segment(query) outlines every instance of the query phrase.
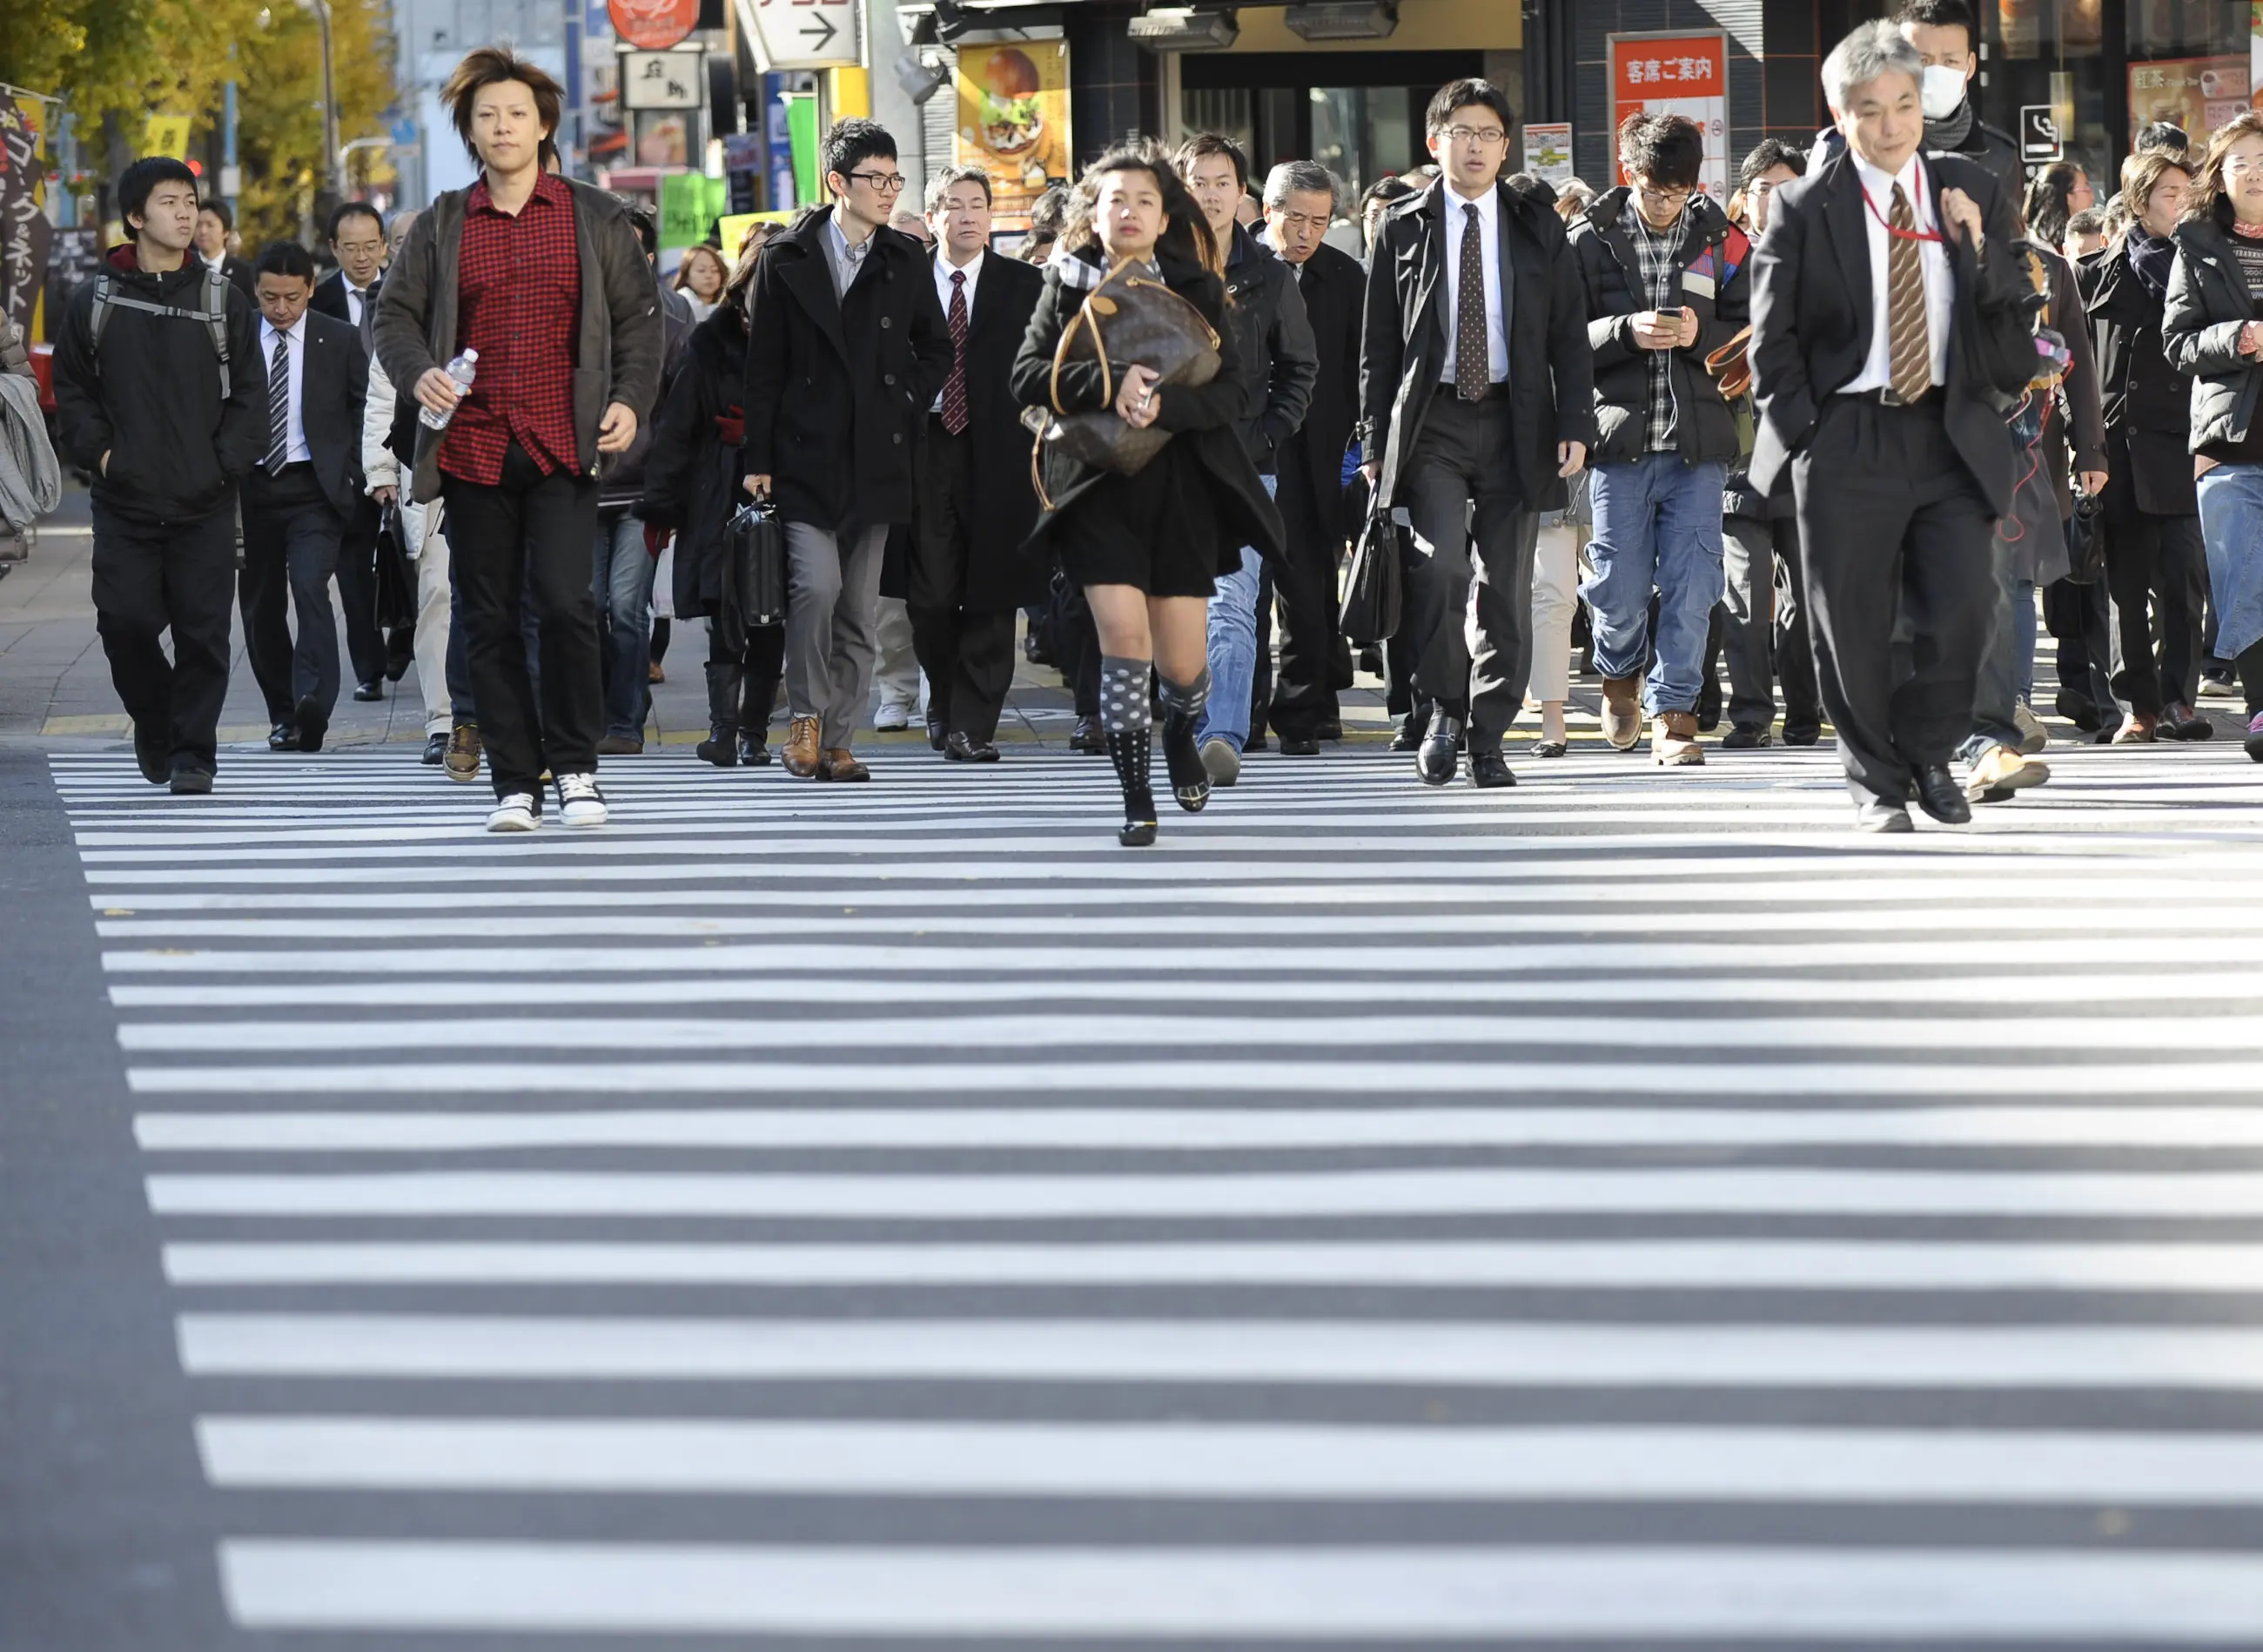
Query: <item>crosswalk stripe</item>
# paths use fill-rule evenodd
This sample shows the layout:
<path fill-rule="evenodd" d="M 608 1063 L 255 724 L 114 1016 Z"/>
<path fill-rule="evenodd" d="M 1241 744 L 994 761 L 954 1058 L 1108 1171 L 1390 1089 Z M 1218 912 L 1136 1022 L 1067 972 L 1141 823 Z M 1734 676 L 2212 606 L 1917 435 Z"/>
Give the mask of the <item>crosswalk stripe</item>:
<path fill-rule="evenodd" d="M 223 1543 L 222 1587 L 238 1622 L 260 1630 L 337 1628 L 888 1636 L 1185 1639 L 1209 1645 L 1233 1636 L 1392 1645 L 1507 1635 L 1630 1638 L 1652 1645 L 1747 1637 L 1936 1637 L 1956 1645 L 2016 1638 L 2064 1646 L 2118 1637 L 2238 1641 L 2263 1619 L 2263 1561 L 2240 1554 L 1973 1553 L 1921 1547 L 1881 1554 L 1664 1547 L 1567 1552 L 1558 1548 L 1134 1548 L 1123 1551 L 871 1548 L 320 1540 L 272 1538 Z"/>

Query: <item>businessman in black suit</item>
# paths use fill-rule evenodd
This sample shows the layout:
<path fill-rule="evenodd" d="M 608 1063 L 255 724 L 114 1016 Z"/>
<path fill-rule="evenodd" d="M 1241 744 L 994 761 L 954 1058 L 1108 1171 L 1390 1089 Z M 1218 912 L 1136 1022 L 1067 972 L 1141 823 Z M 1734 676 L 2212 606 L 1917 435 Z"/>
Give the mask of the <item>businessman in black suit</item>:
<path fill-rule="evenodd" d="M 1437 705 L 1416 764 L 1424 783 L 1442 786 L 1454 778 L 1457 744 L 1466 733 L 1470 779 L 1479 787 L 1514 785 L 1500 746 L 1521 706 L 1530 664 L 1529 594 L 1539 512 L 1565 504 L 1565 479 L 1581 467 L 1594 440 L 1593 371 L 1583 287 L 1560 218 L 1499 182 L 1515 123 L 1507 96 L 1486 81 L 1464 79 L 1442 88 L 1426 111 L 1427 141 L 1442 174 L 1428 189 L 1392 207 L 1370 252 L 1360 387 L 1365 467 L 1381 511 L 1407 507 L 1419 554 L 1405 613 L 1417 692 Z M 1473 535 L 1479 571 L 1474 617 L 1465 642 Z"/>
<path fill-rule="evenodd" d="M 1350 653 L 1338 629 L 1337 570 L 1349 531 L 1343 507 L 1343 458 L 1356 421 L 1365 278 L 1359 262 L 1324 241 L 1337 208 L 1334 178 L 1316 162 L 1293 161 L 1276 164 L 1264 184 L 1265 240 L 1286 264 L 1298 286 L 1315 342 L 1319 370 L 1303 421 L 1282 443 L 1276 455 L 1278 502 L 1286 531 L 1286 549 L 1273 574 L 1282 624 L 1280 667 L 1274 686 L 1269 718 L 1284 745 L 1341 736 L 1339 692 L 1352 685 Z"/>
<path fill-rule="evenodd" d="M 941 172 L 929 186 L 925 205 L 936 245 L 929 259 L 953 349 L 953 366 L 915 437 L 915 501 L 907 597 L 915 653 L 929 685 L 929 738 L 950 761 L 996 762 L 995 731 L 1013 676 L 1016 611 L 1046 598 L 1051 569 L 1022 549 L 1038 514 L 1028 461 L 1029 443 L 1008 378 L 1045 282 L 1036 266 L 987 251 L 992 224 L 990 180 L 979 168 L 951 168 Z"/>
<path fill-rule="evenodd" d="M 1908 797 L 1945 824 L 1970 821 L 1969 804 L 1947 764 L 1970 728 L 1980 662 L 1990 640 L 1996 603 L 1991 544 L 1995 519 L 2009 509 L 2014 480 L 2012 436 L 1958 348 L 1957 319 L 2019 280 L 2014 212 L 1993 173 L 1956 155 L 1922 155 L 1921 58 L 1891 24 L 1861 25 L 1826 59 L 1822 80 L 1848 149 L 1776 192 L 1755 260 L 1750 358 L 1760 416 L 1750 478 L 1762 495 L 1789 468 L 1802 534 L 1821 695 L 1834 728 L 1862 830 L 1909 832 Z M 1908 654 L 1893 645 L 1898 612 L 1915 628 Z"/>
<path fill-rule="evenodd" d="M 225 200 L 216 197 L 199 202 L 194 244 L 199 257 L 210 266 L 218 270 L 249 300 L 255 300 L 252 264 L 228 250 L 228 242 L 234 231 L 234 214 Z"/>
<path fill-rule="evenodd" d="M 341 549 L 337 584 L 345 618 L 348 657 L 354 670 L 358 699 L 381 699 L 379 678 L 401 679 L 413 656 L 413 623 L 397 627 L 389 646 L 378 627 L 375 554 L 382 522 L 376 503 L 364 496 L 348 518 Z M 374 321 L 387 244 L 383 222 L 374 207 L 363 201 L 346 201 L 333 212 L 329 230 L 331 249 L 339 268 L 316 284 L 311 303 L 313 312 L 344 322 L 358 330 L 365 353 L 374 351 Z"/>
<path fill-rule="evenodd" d="M 354 328 L 335 318 L 309 313 L 315 272 L 309 253 L 296 243 L 278 241 L 263 249 L 255 266 L 262 364 L 267 373 L 268 441 L 243 489 L 244 566 L 239 592 L 249 661 L 270 711 L 271 750 L 321 750 L 339 690 L 337 625 L 329 594 L 347 522 L 362 496 L 360 444 L 368 377 L 367 358 Z M 299 620 L 295 649 L 286 609 L 286 594 Z"/>

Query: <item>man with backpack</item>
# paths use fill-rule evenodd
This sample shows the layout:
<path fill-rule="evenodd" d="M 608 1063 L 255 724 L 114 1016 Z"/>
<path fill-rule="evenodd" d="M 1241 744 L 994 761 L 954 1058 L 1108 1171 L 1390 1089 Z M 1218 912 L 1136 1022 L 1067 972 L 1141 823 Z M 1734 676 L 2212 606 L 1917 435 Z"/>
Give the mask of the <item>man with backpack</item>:
<path fill-rule="evenodd" d="M 107 267 L 76 289 L 66 306 L 54 363 L 58 432 L 66 455 L 92 475 L 92 589 L 98 627 L 119 697 L 133 721 L 135 756 L 145 778 L 181 795 L 209 793 L 216 765 L 216 733 L 229 674 L 237 482 L 260 458 L 265 441 L 266 387 L 253 308 L 225 275 L 191 254 L 199 214 L 196 176 L 181 161 L 147 156 L 125 170 L 117 197 L 134 243 L 113 250 Z M 170 628 L 173 646 L 170 661 L 159 638 Z"/>

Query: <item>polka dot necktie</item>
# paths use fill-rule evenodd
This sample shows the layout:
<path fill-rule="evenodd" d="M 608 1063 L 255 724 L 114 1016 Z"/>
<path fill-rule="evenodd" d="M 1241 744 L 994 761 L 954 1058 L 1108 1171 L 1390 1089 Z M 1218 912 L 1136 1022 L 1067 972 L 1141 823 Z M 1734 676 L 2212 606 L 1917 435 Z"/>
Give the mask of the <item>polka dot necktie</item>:
<path fill-rule="evenodd" d="M 1489 385 L 1489 358 L 1485 301 L 1482 223 L 1479 207 L 1472 204 L 1464 206 L 1464 223 L 1459 247 L 1456 326 L 1457 360 L 1455 381 L 1461 396 L 1472 401 L 1482 399 Z"/>
<path fill-rule="evenodd" d="M 942 416 L 945 431 L 953 435 L 963 433 L 968 426 L 969 419 L 965 368 L 966 339 L 969 327 L 969 315 L 965 289 L 965 273 L 957 270 L 951 274 L 952 290 L 947 322 L 954 349 L 953 366 L 943 390 Z"/>

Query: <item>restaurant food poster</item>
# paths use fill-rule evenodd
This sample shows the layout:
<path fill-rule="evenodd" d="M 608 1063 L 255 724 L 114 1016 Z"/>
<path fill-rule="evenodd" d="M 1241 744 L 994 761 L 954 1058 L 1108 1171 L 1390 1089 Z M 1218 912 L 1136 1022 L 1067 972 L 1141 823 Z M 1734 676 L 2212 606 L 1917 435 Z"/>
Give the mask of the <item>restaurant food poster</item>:
<path fill-rule="evenodd" d="M 1726 120 L 1726 36 L 1723 33 L 1695 34 L 1610 34 L 1607 45 L 1613 107 L 1610 134 L 1612 174 L 1622 183 L 1630 182 L 1617 166 L 1616 133 L 1627 116 L 1639 110 L 1686 116 L 1696 123 L 1704 135 L 1704 162 L 1700 185 L 1716 203 L 1725 206 L 1728 192 L 1728 134 Z"/>
<path fill-rule="evenodd" d="M 2130 139 L 2146 124 L 2165 120 L 2179 125 L 2200 144 L 2208 134 L 2249 106 L 2252 87 L 2250 62 L 2246 58 L 2226 55 L 2132 63 L 2128 69 Z"/>
<path fill-rule="evenodd" d="M 1073 148 L 1069 115 L 1069 59 L 1066 41 L 1030 41 L 1017 45 L 970 46 L 958 50 L 957 74 L 957 120 L 953 148 L 954 164 L 982 167 L 991 177 L 996 227 L 1001 230 L 1025 228 L 1029 207 L 1051 185 L 1068 180 Z"/>

